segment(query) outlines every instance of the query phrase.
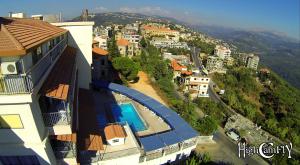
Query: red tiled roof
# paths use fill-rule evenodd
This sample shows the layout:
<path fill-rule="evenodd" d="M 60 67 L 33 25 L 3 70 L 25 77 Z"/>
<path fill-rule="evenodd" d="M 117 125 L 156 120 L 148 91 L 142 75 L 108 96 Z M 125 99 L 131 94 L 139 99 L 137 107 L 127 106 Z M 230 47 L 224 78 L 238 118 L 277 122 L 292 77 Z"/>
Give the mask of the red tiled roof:
<path fill-rule="evenodd" d="M 71 133 L 73 134 L 58 135 L 54 135 L 53 138 L 57 140 L 62 141 L 75 142 L 75 144 L 77 140 L 76 135 L 76 133 Z"/>
<path fill-rule="evenodd" d="M 192 71 L 181 71 L 181 74 L 190 75 L 192 75 Z"/>
<path fill-rule="evenodd" d="M 176 60 L 172 60 L 171 63 L 171 67 L 172 65 L 173 70 L 177 71 L 181 71 L 183 69 L 188 67 L 184 66 L 183 66 L 179 64 Z"/>
<path fill-rule="evenodd" d="M 90 135 L 88 139 L 87 137 L 85 140 L 85 146 L 86 150 L 93 151 L 99 151 L 104 150 L 103 144 L 101 136 L 97 135 Z"/>
<path fill-rule="evenodd" d="M 117 45 L 120 46 L 128 46 L 129 45 L 129 41 L 125 39 L 121 39 L 117 41 Z"/>
<path fill-rule="evenodd" d="M 113 125 L 109 125 L 104 128 L 104 131 L 106 139 L 109 140 L 115 138 L 125 138 L 126 136 L 126 134 L 122 126 L 118 124 L 111 124 Z"/>
<path fill-rule="evenodd" d="M 62 100 L 67 100 L 69 89 L 69 87 L 71 83 L 73 67 L 74 67 L 76 56 L 76 49 L 69 46 L 68 46 L 59 58 L 51 72 L 42 87 L 40 91 L 41 94 L 50 97 Z"/>
<path fill-rule="evenodd" d="M 92 50 L 95 55 L 105 55 L 103 56 L 108 55 L 108 52 L 107 51 L 103 49 L 98 47 L 94 47 Z"/>
<path fill-rule="evenodd" d="M 46 41 L 56 37 L 63 34 L 67 32 L 67 30 L 60 28 L 43 21 L 30 19 L 5 18 L 0 17 L 0 25 L 1 23 L 0 32 L 0 56 L 24 55 L 26 55 L 27 50 L 36 46 Z"/>

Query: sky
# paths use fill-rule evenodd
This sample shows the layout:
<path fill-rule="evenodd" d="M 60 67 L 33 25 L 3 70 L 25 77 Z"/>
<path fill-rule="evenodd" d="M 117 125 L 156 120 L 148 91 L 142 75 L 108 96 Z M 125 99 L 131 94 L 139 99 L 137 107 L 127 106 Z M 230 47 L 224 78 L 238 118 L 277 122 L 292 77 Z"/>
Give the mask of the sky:
<path fill-rule="evenodd" d="M 300 0 L 53 0 L 49 1 L 41 0 L 28 0 L 24 1 L 16 0 L 0 0 L 0 16 L 7 16 L 9 11 L 18 12 L 24 12 L 29 15 L 34 14 L 50 14 L 62 12 L 64 18 L 69 19 L 80 15 L 83 8 L 87 8 L 91 12 L 113 12 L 117 11 L 141 13 L 151 15 L 157 15 L 173 17 L 186 22 L 196 24 L 217 25 L 227 27 L 241 28 L 251 30 L 267 30 L 280 33 L 295 38 L 300 39 Z"/>

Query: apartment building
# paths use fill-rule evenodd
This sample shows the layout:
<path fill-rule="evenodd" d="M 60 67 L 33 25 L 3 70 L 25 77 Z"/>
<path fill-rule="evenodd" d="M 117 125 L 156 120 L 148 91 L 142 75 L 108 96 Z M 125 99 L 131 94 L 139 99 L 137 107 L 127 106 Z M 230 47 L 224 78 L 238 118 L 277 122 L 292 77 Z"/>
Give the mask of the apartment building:
<path fill-rule="evenodd" d="M 123 56 L 127 56 L 128 54 L 128 47 L 130 43 L 128 40 L 124 39 L 120 39 L 116 41 L 118 42 L 116 43 L 118 47 L 119 53 Z"/>
<path fill-rule="evenodd" d="M 1 67 L 0 78 L 0 134 L 6 136 L 0 136 L 0 161 L 3 165 L 8 163 L 17 164 L 59 164 L 63 163 L 72 164 L 77 164 L 76 155 L 77 103 L 77 99 L 78 87 L 85 88 L 89 88 L 90 81 L 89 78 L 90 71 L 84 70 L 86 65 L 79 63 L 89 63 L 81 60 L 88 56 L 92 56 L 91 49 L 85 49 L 85 44 L 89 44 L 89 48 L 92 41 L 92 23 L 88 23 L 79 25 L 75 23 L 67 23 L 72 24 L 69 29 L 59 28 L 43 21 L 30 19 L 22 19 L 4 18 L 0 17 L 1 28 L 0 31 L 0 63 Z M 88 42 L 81 39 L 83 35 L 91 36 L 87 38 Z M 84 79 L 79 80 L 79 74 L 85 74 Z M 84 73 L 78 71 L 80 67 Z M 77 40 L 79 35 L 81 40 Z"/>
<path fill-rule="evenodd" d="M 92 78 L 96 80 L 108 80 L 109 78 L 109 71 L 108 56 L 108 52 L 105 50 L 101 48 L 97 47 L 93 47 L 93 55 L 92 72 Z"/>
<path fill-rule="evenodd" d="M 185 81 L 185 87 L 184 91 L 187 93 L 189 93 L 192 98 L 203 97 L 209 97 L 208 91 L 210 80 L 210 78 L 209 77 L 193 75 L 192 76 L 186 77 L 184 83 Z"/>
<path fill-rule="evenodd" d="M 150 44 L 158 48 L 178 48 L 189 49 L 189 48 L 186 42 L 178 42 L 171 39 L 169 39 L 161 37 L 153 37 L 151 41 L 150 40 Z"/>
<path fill-rule="evenodd" d="M 106 50 L 107 50 L 107 36 L 97 36 L 93 39 L 98 42 L 99 42 L 98 47 L 99 45 L 99 48 Z"/>
<path fill-rule="evenodd" d="M 259 56 L 252 54 L 250 54 L 250 55 L 246 57 L 246 63 L 245 63 L 247 68 L 250 68 L 254 70 L 257 70 L 259 62 Z"/>
<path fill-rule="evenodd" d="M 221 45 L 216 45 L 215 49 L 214 50 L 214 55 L 217 56 L 223 60 L 229 57 L 231 57 L 231 50 L 228 48 Z"/>

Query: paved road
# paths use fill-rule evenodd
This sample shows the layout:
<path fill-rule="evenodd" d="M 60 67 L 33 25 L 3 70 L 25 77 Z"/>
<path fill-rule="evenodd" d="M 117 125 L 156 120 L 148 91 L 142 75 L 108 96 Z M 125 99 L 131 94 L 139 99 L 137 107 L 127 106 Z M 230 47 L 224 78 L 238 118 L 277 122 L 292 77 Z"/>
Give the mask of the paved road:
<path fill-rule="evenodd" d="M 266 162 L 260 157 L 256 155 L 249 157 L 243 158 L 239 158 L 238 155 L 238 145 L 231 140 L 227 137 L 221 127 L 218 131 L 214 136 L 214 140 L 216 141 L 216 144 L 214 144 L 200 145 L 200 149 L 197 151 L 204 152 L 209 152 L 212 159 L 214 161 L 218 163 L 226 163 L 239 164 L 260 165 L 267 165 L 268 163 Z"/>
<path fill-rule="evenodd" d="M 191 53 L 192 59 L 196 67 L 200 70 L 202 65 L 202 63 L 198 56 L 200 52 L 200 48 L 192 47 L 191 48 Z"/>

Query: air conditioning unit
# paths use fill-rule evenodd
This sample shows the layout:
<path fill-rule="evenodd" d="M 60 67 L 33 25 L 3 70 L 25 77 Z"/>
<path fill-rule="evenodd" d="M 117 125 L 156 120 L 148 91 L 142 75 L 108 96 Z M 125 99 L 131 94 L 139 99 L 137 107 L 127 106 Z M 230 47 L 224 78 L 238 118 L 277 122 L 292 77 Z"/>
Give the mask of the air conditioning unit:
<path fill-rule="evenodd" d="M 2 62 L 1 65 L 1 70 L 2 74 L 7 75 L 13 74 L 17 74 L 17 71 L 16 62 Z"/>

